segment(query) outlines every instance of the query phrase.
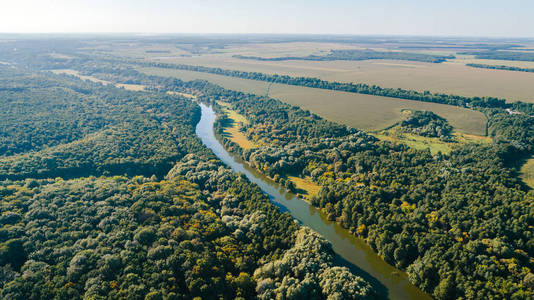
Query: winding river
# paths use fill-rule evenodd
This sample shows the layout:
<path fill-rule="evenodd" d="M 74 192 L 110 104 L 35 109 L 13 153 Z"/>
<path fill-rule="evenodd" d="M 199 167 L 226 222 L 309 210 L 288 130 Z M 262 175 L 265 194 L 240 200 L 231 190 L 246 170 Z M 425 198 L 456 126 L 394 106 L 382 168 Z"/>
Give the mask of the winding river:
<path fill-rule="evenodd" d="M 200 104 L 202 113 L 201 119 L 196 127 L 196 133 L 203 143 L 214 152 L 216 156 L 235 171 L 243 174 L 252 182 L 258 185 L 281 210 L 289 212 L 301 224 L 309 227 L 320 233 L 324 237 L 332 243 L 339 264 L 350 268 L 352 272 L 368 281 L 379 293 L 382 299 L 431 299 L 429 295 L 423 292 L 408 281 L 407 274 L 391 266 L 384 261 L 362 240 L 357 238 L 338 224 L 328 220 L 322 212 L 308 203 L 287 192 L 277 184 L 226 151 L 215 135 L 213 128 L 216 117 L 214 110 L 204 104 Z"/>

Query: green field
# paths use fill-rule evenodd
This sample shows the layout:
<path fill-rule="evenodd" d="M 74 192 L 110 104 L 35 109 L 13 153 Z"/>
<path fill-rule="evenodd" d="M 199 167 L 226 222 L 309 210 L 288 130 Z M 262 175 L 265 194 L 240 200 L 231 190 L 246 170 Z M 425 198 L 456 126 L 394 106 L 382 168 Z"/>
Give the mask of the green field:
<path fill-rule="evenodd" d="M 534 157 L 530 158 L 532 159 L 527 160 L 527 162 L 521 167 L 520 171 L 521 177 L 525 183 L 529 186 L 534 189 Z"/>
<path fill-rule="evenodd" d="M 249 121 L 242 115 L 231 109 L 229 104 L 218 100 L 218 104 L 222 106 L 225 113 L 230 122 L 223 124 L 224 136 L 244 149 L 248 149 L 259 146 L 255 142 L 248 139 L 244 133 L 240 131 L 241 124 L 248 125 Z"/>
<path fill-rule="evenodd" d="M 83 80 L 88 80 L 94 82 L 101 83 L 105 85 L 112 84 L 111 82 L 99 79 L 92 76 L 81 75 L 78 71 L 69 69 L 57 69 L 51 71 L 55 74 L 65 74 L 75 76 Z M 113 85 L 117 86 L 115 87 L 123 88 L 127 90 L 136 91 L 141 91 L 145 90 L 146 87 L 142 85 L 136 84 L 132 84 L 118 83 Z"/>
<path fill-rule="evenodd" d="M 401 109 L 430 110 L 447 119 L 450 123 L 459 132 L 477 135 L 485 135 L 486 118 L 482 113 L 467 109 L 446 105 L 385 97 L 359 94 L 286 85 L 274 84 L 270 90 L 269 96 L 283 101 L 290 104 L 299 106 L 335 122 L 339 122 L 362 130 L 378 130 L 389 126 L 401 120 Z M 259 81 L 231 77 L 206 73 L 158 68 L 144 68 L 139 69 L 147 74 L 165 76 L 174 76 L 183 80 L 204 79 L 229 89 L 262 95 L 266 94 L 268 83 Z"/>
<path fill-rule="evenodd" d="M 398 125 L 395 127 L 377 132 L 371 133 L 376 137 L 380 139 L 396 143 L 402 143 L 412 148 L 421 150 L 425 149 L 429 149 L 433 155 L 439 152 L 446 154 L 457 148 L 463 144 L 467 143 L 488 144 L 492 142 L 492 138 L 459 133 L 454 133 L 455 142 L 447 142 L 435 137 L 426 137 L 399 131 Z"/>

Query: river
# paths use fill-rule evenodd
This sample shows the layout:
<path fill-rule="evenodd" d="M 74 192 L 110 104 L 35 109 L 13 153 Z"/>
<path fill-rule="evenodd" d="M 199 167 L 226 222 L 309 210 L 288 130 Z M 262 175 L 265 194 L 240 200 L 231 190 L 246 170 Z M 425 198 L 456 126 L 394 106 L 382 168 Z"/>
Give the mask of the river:
<path fill-rule="evenodd" d="M 196 127 L 196 133 L 205 145 L 213 151 L 215 155 L 236 172 L 242 173 L 252 182 L 258 185 L 281 210 L 289 212 L 300 224 L 307 226 L 318 232 L 326 239 L 331 242 L 339 264 L 350 268 L 352 272 L 368 281 L 378 292 L 382 299 L 404 300 L 409 299 L 432 299 L 429 295 L 423 292 L 408 281 L 406 273 L 393 267 L 381 259 L 363 240 L 356 237 L 336 223 L 328 220 L 322 212 L 305 201 L 286 191 L 277 184 L 226 151 L 215 135 L 213 128 L 216 116 L 212 108 L 200 103 L 202 114 L 201 119 Z"/>

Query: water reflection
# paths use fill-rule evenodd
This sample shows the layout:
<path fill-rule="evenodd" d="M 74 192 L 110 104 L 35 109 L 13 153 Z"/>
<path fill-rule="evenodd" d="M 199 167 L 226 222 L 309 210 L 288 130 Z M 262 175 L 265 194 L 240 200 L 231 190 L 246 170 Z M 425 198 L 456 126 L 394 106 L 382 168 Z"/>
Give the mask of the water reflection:
<path fill-rule="evenodd" d="M 410 283 L 407 278 L 407 274 L 393 267 L 385 262 L 362 240 L 357 238 L 338 224 L 327 219 L 325 214 L 305 201 L 288 192 L 276 183 L 249 166 L 239 159 L 229 154 L 215 136 L 213 126 L 216 116 L 212 108 L 200 103 L 202 114 L 201 119 L 196 128 L 196 132 L 204 144 L 214 152 L 221 160 L 235 171 L 243 174 L 252 182 L 258 185 L 269 197 L 273 203 L 283 211 L 287 211 L 300 223 L 313 229 L 318 232 L 331 242 L 337 255 L 337 263 L 348 267 L 354 273 L 368 281 L 380 293 L 380 298 L 389 299 L 431 299 L 428 295 Z"/>

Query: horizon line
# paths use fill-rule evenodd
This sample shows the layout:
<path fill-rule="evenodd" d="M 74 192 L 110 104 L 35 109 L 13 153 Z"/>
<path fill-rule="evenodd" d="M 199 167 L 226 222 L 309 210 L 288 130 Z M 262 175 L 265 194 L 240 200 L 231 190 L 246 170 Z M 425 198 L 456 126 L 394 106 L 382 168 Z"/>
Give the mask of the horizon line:
<path fill-rule="evenodd" d="M 346 33 L 257 33 L 251 32 L 247 33 L 213 32 L 112 32 L 114 31 L 106 32 L 67 32 L 69 31 L 61 32 L 4 32 L 0 31 L 0 35 L 115 35 L 146 36 L 159 36 L 182 35 L 206 35 L 223 36 L 225 35 L 250 36 L 254 35 L 259 36 L 263 35 L 266 36 L 329 36 L 352 37 L 400 37 L 439 38 L 460 38 L 505 39 L 534 39 L 534 36 L 501 36 L 451 35 L 436 35 L 414 34 L 386 34 L 378 33 L 368 34 Z"/>

